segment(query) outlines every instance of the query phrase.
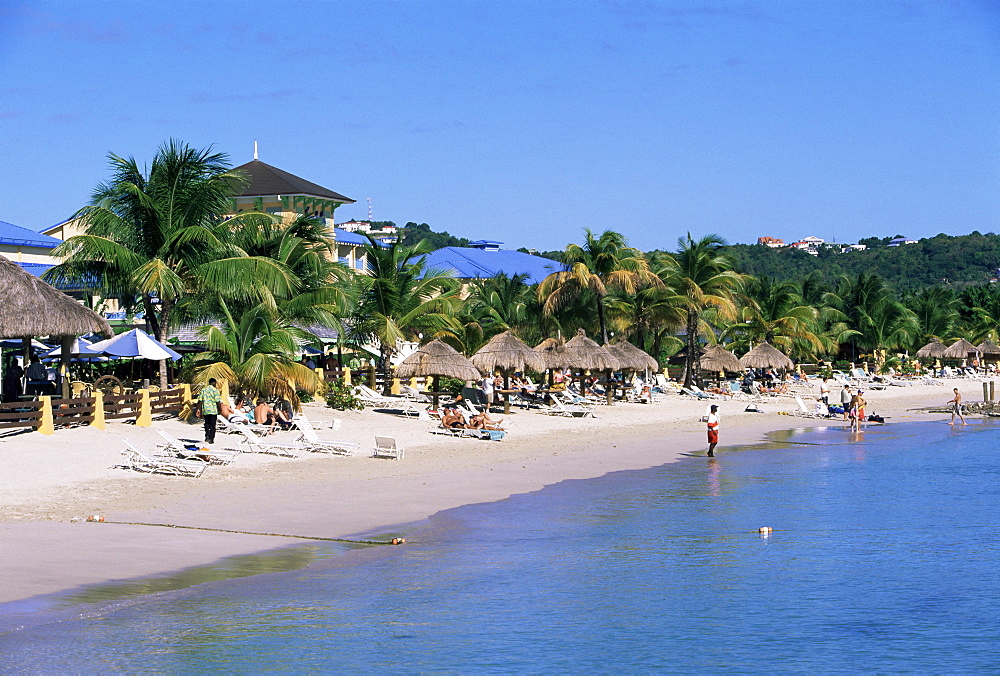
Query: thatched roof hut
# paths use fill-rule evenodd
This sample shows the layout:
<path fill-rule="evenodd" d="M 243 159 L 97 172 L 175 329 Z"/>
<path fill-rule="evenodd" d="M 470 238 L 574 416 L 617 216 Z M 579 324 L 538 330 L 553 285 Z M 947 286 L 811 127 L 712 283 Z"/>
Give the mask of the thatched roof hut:
<path fill-rule="evenodd" d="M 480 372 L 466 357 L 438 338 L 422 346 L 400 363 L 395 372 L 397 378 L 407 378 L 433 376 L 445 376 L 465 380 L 476 380 L 480 378 Z"/>
<path fill-rule="evenodd" d="M 37 336 L 75 336 L 93 332 L 108 337 L 114 334 L 104 318 L 40 279 L 23 270 L 15 263 L 0 255 L 0 287 L 4 290 L 0 297 L 0 338 L 31 338 Z"/>
<path fill-rule="evenodd" d="M 553 369 L 562 369 L 571 368 L 570 355 L 566 351 L 564 342 L 555 338 L 547 338 L 534 348 L 534 351 L 542 355 L 545 360 L 546 368 Z"/>
<path fill-rule="evenodd" d="M 547 367 L 547 361 L 543 355 L 533 350 L 508 330 L 495 336 L 484 346 L 471 357 L 471 361 L 482 373 L 491 373 L 498 369 L 504 372 L 529 370 L 537 372 L 544 371 Z"/>
<path fill-rule="evenodd" d="M 977 347 L 963 338 L 961 338 L 946 349 L 942 356 L 947 359 L 967 359 L 971 353 L 978 353 Z"/>
<path fill-rule="evenodd" d="M 613 355 L 619 357 L 622 363 L 621 368 L 625 368 L 637 371 L 644 371 L 648 369 L 655 372 L 659 367 L 658 361 L 644 351 L 627 341 L 623 341 L 609 346 L 605 345 L 605 349 L 610 349 Z"/>
<path fill-rule="evenodd" d="M 593 340 L 587 337 L 584 329 L 578 329 L 577 335 L 566 343 L 565 349 L 568 354 L 571 369 L 592 370 L 598 371 L 619 369 L 619 359 L 605 350 Z"/>
<path fill-rule="evenodd" d="M 717 372 L 741 372 L 744 368 L 739 359 L 731 352 L 720 346 L 716 345 L 708 348 L 700 359 L 700 363 L 702 370 Z"/>
<path fill-rule="evenodd" d="M 1000 356 L 1000 347 L 991 341 L 989 340 L 985 340 L 976 347 L 979 352 L 985 356 L 990 356 L 995 357 Z"/>
<path fill-rule="evenodd" d="M 917 351 L 915 356 L 919 359 L 940 358 L 942 357 L 947 348 L 944 344 L 936 340 L 930 342 L 922 347 Z"/>
<path fill-rule="evenodd" d="M 794 366 L 792 360 L 768 343 L 763 342 L 739 359 L 740 365 L 744 368 L 773 368 L 785 370 L 791 370 Z"/>

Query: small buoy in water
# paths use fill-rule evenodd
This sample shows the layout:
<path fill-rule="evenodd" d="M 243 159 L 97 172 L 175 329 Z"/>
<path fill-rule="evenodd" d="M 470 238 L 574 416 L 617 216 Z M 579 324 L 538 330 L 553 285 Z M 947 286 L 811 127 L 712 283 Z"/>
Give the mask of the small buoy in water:
<path fill-rule="evenodd" d="M 767 526 L 763 526 L 758 529 L 758 532 L 762 534 L 768 534 L 772 532 L 774 528 Z"/>
<path fill-rule="evenodd" d="M 407 541 L 403 538 L 394 538 L 390 541 L 392 545 L 399 545 L 404 543 Z"/>
<path fill-rule="evenodd" d="M 86 520 L 89 522 L 104 522 L 105 520 L 106 519 L 102 516 L 98 515 L 89 515 Z"/>

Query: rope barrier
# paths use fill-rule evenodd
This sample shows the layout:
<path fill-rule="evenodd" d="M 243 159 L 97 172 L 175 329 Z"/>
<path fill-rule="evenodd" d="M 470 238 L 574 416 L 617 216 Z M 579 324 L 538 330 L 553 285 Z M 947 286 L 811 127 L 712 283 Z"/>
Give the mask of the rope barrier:
<path fill-rule="evenodd" d="M 273 533 L 256 532 L 230 529 L 191 526 L 174 524 L 135 522 L 106 521 L 101 518 L 101 522 L 122 525 L 131 525 L 148 526 L 216 532 L 286 538 L 368 545 L 398 545 L 406 542 L 405 538 L 393 538 L 387 541 L 375 540 L 357 540 L 353 539 Z"/>

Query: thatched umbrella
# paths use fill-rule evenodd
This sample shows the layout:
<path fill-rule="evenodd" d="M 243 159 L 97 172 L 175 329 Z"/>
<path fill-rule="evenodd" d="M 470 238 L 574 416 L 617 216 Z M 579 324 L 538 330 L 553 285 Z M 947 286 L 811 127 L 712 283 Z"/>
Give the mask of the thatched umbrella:
<path fill-rule="evenodd" d="M 648 369 L 655 372 L 659 367 L 657 360 L 641 349 L 627 341 L 622 341 L 611 346 L 612 349 L 616 350 L 624 362 L 633 366 L 627 367 L 637 371 L 644 371 Z"/>
<path fill-rule="evenodd" d="M 936 340 L 930 342 L 922 347 L 917 351 L 915 356 L 920 359 L 937 358 L 941 358 L 946 350 L 947 348 L 944 344 Z"/>
<path fill-rule="evenodd" d="M 716 345 L 708 348 L 700 358 L 701 369 L 716 372 L 739 372 L 743 370 L 743 366 L 738 358 L 731 352 L 720 346 Z"/>
<path fill-rule="evenodd" d="M 993 360 L 1000 359 L 1000 346 L 998 346 L 990 340 L 985 340 L 976 347 L 986 360 L 988 358 Z"/>
<path fill-rule="evenodd" d="M 555 338 L 547 338 L 534 348 L 534 351 L 544 356 L 546 369 L 566 369 L 571 367 L 570 360 L 570 355 L 566 351 L 564 342 Z"/>
<path fill-rule="evenodd" d="M 739 359 L 740 365 L 744 368 L 775 368 L 781 370 L 791 370 L 794 366 L 792 360 L 768 343 L 763 342 Z"/>
<path fill-rule="evenodd" d="M 473 363 L 449 345 L 439 339 L 435 339 L 419 348 L 400 363 L 396 369 L 396 378 L 408 378 L 432 376 L 434 378 L 432 395 L 435 410 L 438 408 L 439 385 L 437 379 L 441 376 L 451 377 L 463 380 L 477 380 L 480 376 L 479 371 Z"/>
<path fill-rule="evenodd" d="M 943 352 L 942 357 L 948 359 L 968 359 L 969 353 L 978 353 L 977 347 L 963 338 L 961 338 L 950 346 Z"/>
<path fill-rule="evenodd" d="M 509 372 L 514 371 L 521 371 L 530 370 L 540 372 L 545 370 L 548 361 L 543 355 L 533 350 L 508 330 L 495 336 L 484 346 L 471 357 L 471 362 L 481 371 L 488 374 L 498 370 L 502 372 L 504 380 L 504 413 L 509 415 Z"/>
<path fill-rule="evenodd" d="M 96 333 L 108 337 L 114 334 L 104 318 L 40 279 L 23 270 L 15 263 L 0 255 L 0 288 L 4 289 L 0 297 L 0 338 L 32 338 L 38 336 L 67 336 L 72 337 L 89 333 Z"/>
<path fill-rule="evenodd" d="M 597 371 L 605 371 L 608 375 L 613 370 L 619 368 L 621 363 L 619 359 L 586 336 L 586 332 L 582 329 L 578 329 L 577 335 L 567 342 L 565 346 L 570 367 L 582 371 L 588 370 Z M 607 389 L 608 402 L 611 403 L 613 395 L 610 385 Z M 585 394 L 585 389 L 581 387 L 581 392 Z"/>
<path fill-rule="evenodd" d="M 63 396 L 68 398 L 69 388 L 67 369 L 73 337 L 89 333 L 111 336 L 113 332 L 104 318 L 55 288 L 20 268 L 17 264 L 0 255 L 0 288 L 4 289 L 0 297 L 0 338 L 22 338 L 26 343 L 36 336 L 58 336 L 63 346 L 60 368 Z"/>

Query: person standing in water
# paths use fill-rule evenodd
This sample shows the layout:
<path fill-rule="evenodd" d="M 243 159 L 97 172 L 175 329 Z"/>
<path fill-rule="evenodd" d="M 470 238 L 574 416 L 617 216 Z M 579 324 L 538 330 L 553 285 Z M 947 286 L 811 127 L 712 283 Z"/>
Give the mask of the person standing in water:
<path fill-rule="evenodd" d="M 713 404 L 710 408 L 710 412 L 707 418 L 707 434 L 709 446 L 707 457 L 714 457 L 714 450 L 718 442 L 718 431 L 720 420 L 718 413 L 718 406 Z"/>
<path fill-rule="evenodd" d="M 953 388 L 954 396 L 948 403 L 952 405 L 951 412 L 951 419 L 949 424 L 954 424 L 956 414 L 961 420 L 963 425 L 967 423 L 962 412 L 962 398 L 958 388 Z"/>
<path fill-rule="evenodd" d="M 848 385 L 846 383 L 840 393 L 841 404 L 843 409 L 843 420 L 848 421 L 849 419 L 850 405 L 853 398 L 852 394 Z"/>

